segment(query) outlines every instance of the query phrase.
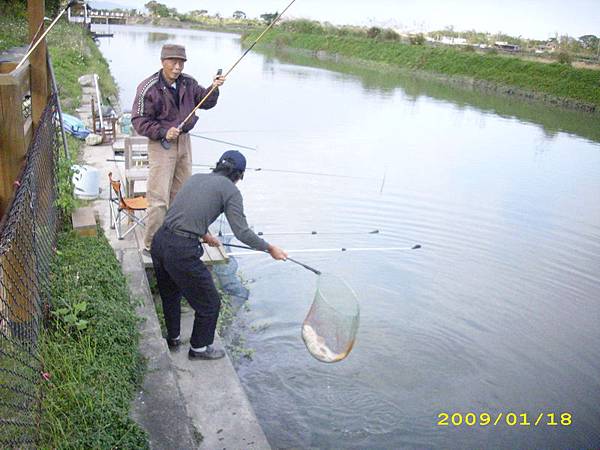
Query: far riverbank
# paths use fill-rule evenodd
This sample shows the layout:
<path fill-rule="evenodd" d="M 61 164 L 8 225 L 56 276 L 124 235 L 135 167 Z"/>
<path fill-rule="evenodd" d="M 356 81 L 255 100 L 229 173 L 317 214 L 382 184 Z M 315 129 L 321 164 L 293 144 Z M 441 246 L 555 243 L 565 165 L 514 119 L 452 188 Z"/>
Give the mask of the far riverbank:
<path fill-rule="evenodd" d="M 423 77 L 466 88 L 505 95 L 595 114 L 600 113 L 600 71 L 590 69 L 574 68 L 567 64 L 534 62 L 498 54 L 481 54 L 471 51 L 415 45 L 350 36 L 339 36 L 293 32 L 275 29 L 265 35 L 258 45 L 311 55 L 320 59 L 329 59 L 339 62 L 379 67 L 383 70 L 405 71 Z M 250 45 L 259 36 L 256 30 L 243 35 L 243 45 Z"/>

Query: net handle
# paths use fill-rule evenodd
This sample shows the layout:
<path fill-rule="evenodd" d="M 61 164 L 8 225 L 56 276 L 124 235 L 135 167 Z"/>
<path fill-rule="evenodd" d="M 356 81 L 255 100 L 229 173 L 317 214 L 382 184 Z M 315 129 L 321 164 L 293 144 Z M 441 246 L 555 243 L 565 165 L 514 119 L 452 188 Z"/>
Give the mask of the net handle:
<path fill-rule="evenodd" d="M 317 275 L 321 275 L 321 272 L 318 270 L 301 262 L 287 256 L 286 260 L 288 260 L 303 267 L 304 268 L 316 274 Z M 248 246 L 245 246 L 227 243 L 223 243 L 224 246 L 228 246 L 231 247 L 251 250 L 260 251 Z M 264 250 L 263 253 L 265 253 L 269 254 L 268 250 Z"/>

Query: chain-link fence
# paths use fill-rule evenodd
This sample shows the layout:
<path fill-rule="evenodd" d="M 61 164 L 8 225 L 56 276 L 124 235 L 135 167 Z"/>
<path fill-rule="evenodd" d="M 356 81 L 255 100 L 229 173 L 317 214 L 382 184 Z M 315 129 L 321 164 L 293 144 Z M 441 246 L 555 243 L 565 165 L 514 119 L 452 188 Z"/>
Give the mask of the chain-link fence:
<path fill-rule="evenodd" d="M 15 183 L 16 189 L 14 199 L 0 227 L 0 448 L 19 448 L 36 447 L 39 436 L 44 377 L 38 339 L 44 313 L 49 301 L 49 271 L 57 227 L 57 211 L 55 205 L 57 190 L 56 171 L 58 152 L 63 143 L 60 137 L 60 125 L 57 121 L 57 98 L 53 95 L 44 111 L 27 153 L 25 165 L 20 177 Z"/>

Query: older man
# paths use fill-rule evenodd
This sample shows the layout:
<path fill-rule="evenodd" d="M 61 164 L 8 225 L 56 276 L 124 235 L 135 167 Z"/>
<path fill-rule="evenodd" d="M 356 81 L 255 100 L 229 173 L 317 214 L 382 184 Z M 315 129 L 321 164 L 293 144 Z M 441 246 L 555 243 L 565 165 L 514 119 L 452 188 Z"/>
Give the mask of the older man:
<path fill-rule="evenodd" d="M 182 72 L 187 59 L 185 49 L 182 45 L 166 44 L 161 49 L 161 59 L 162 69 L 152 75 L 139 84 L 132 109 L 132 123 L 137 133 L 149 138 L 148 156 L 150 170 L 147 184 L 148 214 L 144 244 L 146 252 L 150 250 L 153 236 L 163 222 L 168 207 L 183 184 L 190 177 L 192 163 L 190 138 L 188 133 L 195 125 L 198 119 L 194 114 L 181 128 L 177 128 L 211 88 L 201 87 L 195 79 Z M 203 104 L 201 109 L 210 109 L 216 105 L 219 93 L 218 87 L 224 83 L 225 77 L 215 76 L 211 84 L 215 89 Z"/>

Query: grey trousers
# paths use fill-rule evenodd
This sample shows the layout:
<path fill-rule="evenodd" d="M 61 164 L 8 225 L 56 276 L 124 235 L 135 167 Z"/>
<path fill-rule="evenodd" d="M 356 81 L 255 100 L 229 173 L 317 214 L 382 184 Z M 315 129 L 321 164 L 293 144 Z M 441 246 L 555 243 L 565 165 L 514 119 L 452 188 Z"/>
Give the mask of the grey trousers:
<path fill-rule="evenodd" d="M 192 158 L 191 153 L 191 142 L 189 134 L 183 132 L 176 141 L 172 141 L 171 149 L 165 150 L 158 141 L 150 140 L 148 148 L 149 172 L 147 184 L 148 216 L 146 220 L 146 230 L 144 238 L 144 244 L 147 249 L 151 248 L 153 236 L 162 224 L 169 206 L 184 183 L 191 175 Z"/>

